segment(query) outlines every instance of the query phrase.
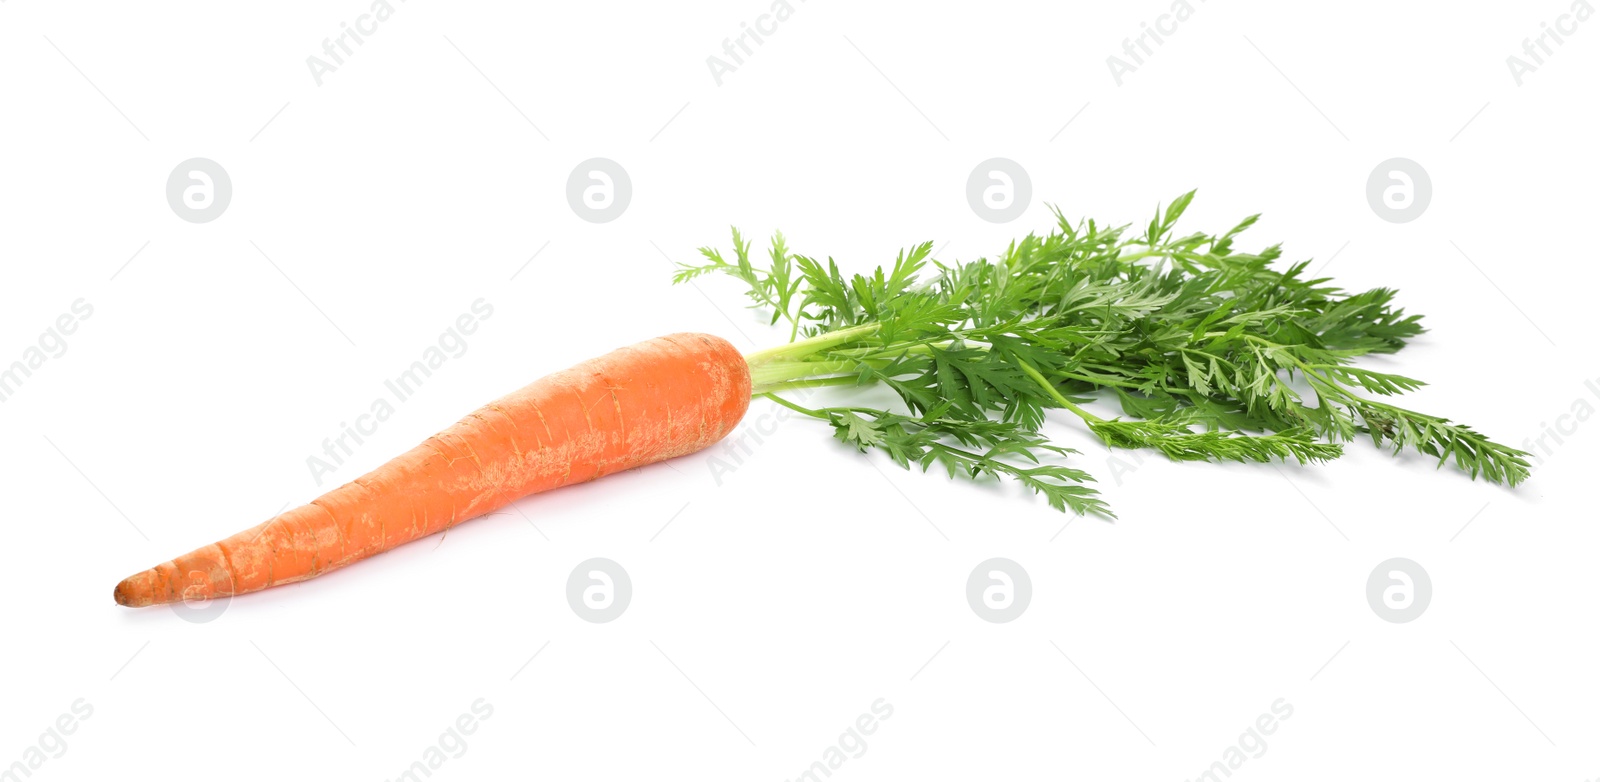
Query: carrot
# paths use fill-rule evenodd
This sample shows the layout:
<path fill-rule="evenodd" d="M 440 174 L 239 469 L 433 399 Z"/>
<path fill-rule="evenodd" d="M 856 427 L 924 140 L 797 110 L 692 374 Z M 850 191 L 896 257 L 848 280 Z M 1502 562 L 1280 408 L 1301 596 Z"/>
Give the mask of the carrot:
<path fill-rule="evenodd" d="M 751 397 L 751 376 L 745 358 L 727 341 L 711 335 L 685 333 L 661 337 L 618 350 L 548 376 L 483 407 L 409 451 L 357 479 L 259 525 L 123 580 L 113 592 L 117 604 L 134 607 L 242 594 L 315 577 L 503 507 L 521 497 L 704 449 L 728 434 L 744 415 Z"/>

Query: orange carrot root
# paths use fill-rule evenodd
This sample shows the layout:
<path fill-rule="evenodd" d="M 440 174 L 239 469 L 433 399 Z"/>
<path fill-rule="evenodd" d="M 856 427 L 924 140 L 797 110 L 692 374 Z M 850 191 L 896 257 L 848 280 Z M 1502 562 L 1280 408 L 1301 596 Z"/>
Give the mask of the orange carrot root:
<path fill-rule="evenodd" d="M 257 526 L 122 580 L 113 593 L 118 604 L 133 607 L 237 595 L 314 577 L 493 511 L 528 495 L 702 450 L 729 434 L 743 416 L 750 401 L 751 379 L 747 362 L 731 344 L 713 335 L 687 333 L 665 336 L 620 349 L 546 377 L 489 404 L 372 472 Z"/>

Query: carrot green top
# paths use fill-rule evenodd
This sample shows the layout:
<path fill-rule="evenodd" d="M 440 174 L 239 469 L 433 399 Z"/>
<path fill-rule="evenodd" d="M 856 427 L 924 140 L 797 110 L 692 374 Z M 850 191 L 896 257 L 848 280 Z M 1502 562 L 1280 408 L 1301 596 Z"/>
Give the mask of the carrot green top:
<path fill-rule="evenodd" d="M 1046 409 L 1065 409 L 1110 447 L 1153 448 L 1176 460 L 1334 459 L 1358 432 L 1393 450 L 1413 449 L 1492 481 L 1515 485 L 1529 475 L 1526 453 L 1491 441 L 1471 428 L 1381 400 L 1422 385 L 1411 378 L 1354 366 L 1362 355 L 1396 352 L 1421 331 L 1420 316 L 1404 314 L 1390 288 L 1349 293 L 1307 273 L 1308 261 L 1275 268 L 1282 252 L 1277 244 L 1255 253 L 1239 250 L 1234 241 L 1258 219 L 1252 215 L 1221 235 L 1177 234 L 1173 228 L 1193 198 L 1191 191 L 1157 212 L 1143 231 L 1057 216 L 1055 230 L 1014 241 L 998 258 L 930 265 L 931 243 L 904 250 L 890 267 L 846 277 L 835 262 L 792 253 L 782 234 L 775 235 L 766 261 L 751 258 L 750 246 L 735 229 L 732 257 L 706 247 L 702 264 L 681 266 L 676 282 L 718 272 L 742 281 L 750 301 L 790 327 L 790 344 L 748 355 L 756 392 L 831 425 L 839 439 L 863 451 L 880 450 L 901 465 L 941 466 L 952 475 L 1013 477 L 1042 494 L 1057 509 L 1110 514 L 1083 472 L 1060 463 L 1071 451 L 1051 444 L 1041 431 Z M 785 395 L 801 389 L 875 384 L 891 388 L 901 403 L 893 409 L 855 405 L 803 406 Z M 1108 418 L 1089 409 L 1095 399 L 1120 406 L 1122 417 Z"/>

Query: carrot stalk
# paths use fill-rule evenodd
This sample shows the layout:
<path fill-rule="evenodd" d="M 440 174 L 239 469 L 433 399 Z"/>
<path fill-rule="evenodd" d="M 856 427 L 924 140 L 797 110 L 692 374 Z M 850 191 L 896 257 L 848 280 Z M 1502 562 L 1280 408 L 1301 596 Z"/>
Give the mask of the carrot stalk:
<path fill-rule="evenodd" d="M 370 473 L 247 530 L 127 578 L 115 587 L 116 603 L 133 607 L 242 594 L 315 577 L 495 510 L 525 496 L 698 451 L 728 435 L 744 415 L 751 397 L 751 377 L 746 359 L 727 341 L 712 335 L 687 333 L 665 336 L 620 349 L 546 377 L 489 404 Z"/>

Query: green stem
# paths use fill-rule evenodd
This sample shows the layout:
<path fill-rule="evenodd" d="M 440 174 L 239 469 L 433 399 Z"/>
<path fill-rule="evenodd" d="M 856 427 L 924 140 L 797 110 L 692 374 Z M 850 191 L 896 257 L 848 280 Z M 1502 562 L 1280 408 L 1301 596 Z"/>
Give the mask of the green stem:
<path fill-rule="evenodd" d="M 763 396 L 770 400 L 795 411 L 808 416 L 824 420 L 828 420 L 828 416 L 822 412 L 801 406 L 785 399 L 773 393 L 763 393 L 755 396 Z"/>
<path fill-rule="evenodd" d="M 777 360 L 796 360 L 850 342 L 877 332 L 881 327 L 882 323 L 874 322 L 823 334 L 803 340 L 751 353 L 745 356 L 746 360 L 752 367 Z"/>
<path fill-rule="evenodd" d="M 1163 257 L 1173 254 L 1169 251 L 1161 250 L 1151 250 L 1140 252 L 1117 256 L 1116 260 L 1120 262 L 1128 262 L 1148 257 L 1163 256 Z"/>
<path fill-rule="evenodd" d="M 772 393 L 813 388 L 843 386 L 853 386 L 858 384 L 858 377 L 854 375 L 807 378 L 768 384 L 758 388 L 753 388 L 752 397 L 758 397 Z"/>
<path fill-rule="evenodd" d="M 1137 389 L 1141 384 L 1110 379 L 1110 378 L 1086 375 L 1081 373 L 1059 372 L 1055 375 L 1061 378 L 1086 382 L 1098 386 L 1113 386 L 1122 388 Z"/>
<path fill-rule="evenodd" d="M 809 377 L 856 372 L 863 362 L 848 360 L 834 360 L 832 361 L 778 361 L 751 365 L 750 369 L 753 387 L 761 389 L 771 385 Z"/>
<path fill-rule="evenodd" d="M 1052 383 L 1028 363 L 1018 358 L 1018 364 L 1022 370 L 1039 384 L 1053 400 L 1063 407 L 1071 411 L 1087 422 L 1091 423 L 1105 423 L 1104 419 L 1090 412 L 1068 399 L 1059 392 Z"/>
<path fill-rule="evenodd" d="M 928 354 L 932 352 L 933 343 L 929 342 L 903 342 L 884 347 L 867 347 L 842 349 L 829 351 L 830 355 L 844 357 L 868 359 L 883 359 L 892 358 L 905 354 Z M 950 340 L 944 343 L 949 344 Z"/>

